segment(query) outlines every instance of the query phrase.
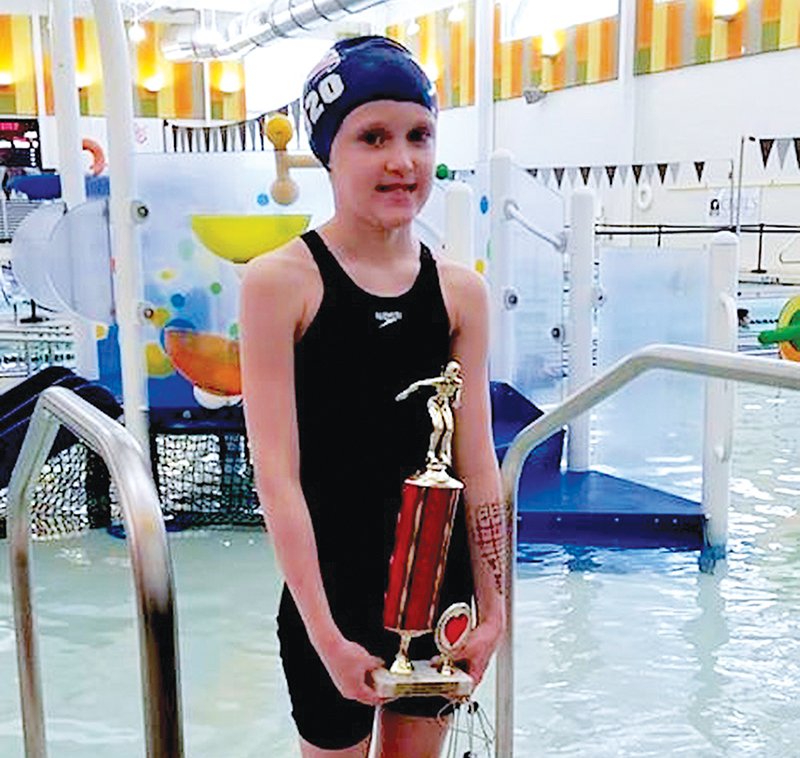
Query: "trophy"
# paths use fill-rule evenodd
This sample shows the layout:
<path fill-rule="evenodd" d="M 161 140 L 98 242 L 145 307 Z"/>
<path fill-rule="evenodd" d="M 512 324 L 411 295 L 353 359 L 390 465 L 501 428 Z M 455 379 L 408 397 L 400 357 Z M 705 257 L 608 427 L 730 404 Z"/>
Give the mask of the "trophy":
<path fill-rule="evenodd" d="M 373 671 L 373 686 L 381 697 L 425 696 L 467 697 L 475 686 L 472 678 L 453 664 L 452 653 L 468 633 L 472 625 L 470 605 L 458 603 L 448 608 L 434 626 L 434 622 L 459 493 L 464 485 L 447 472 L 452 462 L 453 408 L 459 406 L 462 386 L 461 367 L 457 361 L 449 361 L 441 376 L 415 382 L 397 396 L 399 402 L 422 387 L 433 387 L 435 391 L 426 404 L 433 424 L 425 468 L 404 481 L 384 603 L 383 626 L 400 634 L 400 646 L 392 667 Z M 434 631 L 436 644 L 441 654 L 439 665 L 433 666 L 429 661 L 409 661 L 408 650 L 412 638 Z"/>

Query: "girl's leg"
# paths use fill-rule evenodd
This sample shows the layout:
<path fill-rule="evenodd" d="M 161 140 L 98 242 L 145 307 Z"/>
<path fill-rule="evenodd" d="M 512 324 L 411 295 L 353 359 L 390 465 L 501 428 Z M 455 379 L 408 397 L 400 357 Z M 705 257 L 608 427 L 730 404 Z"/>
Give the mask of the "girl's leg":
<path fill-rule="evenodd" d="M 330 750 L 317 747 L 300 737 L 301 752 L 302 758 L 365 758 L 369 755 L 370 739 L 370 735 L 361 742 L 349 748 Z"/>
<path fill-rule="evenodd" d="M 449 726 L 449 718 L 413 716 L 398 713 L 383 708 L 379 710 L 376 758 L 439 758 Z"/>

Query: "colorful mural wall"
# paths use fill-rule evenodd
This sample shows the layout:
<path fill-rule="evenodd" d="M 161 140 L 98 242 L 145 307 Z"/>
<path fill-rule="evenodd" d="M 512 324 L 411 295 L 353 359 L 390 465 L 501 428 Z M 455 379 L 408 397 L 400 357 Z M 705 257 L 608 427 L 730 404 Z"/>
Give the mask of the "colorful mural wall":
<path fill-rule="evenodd" d="M 637 31 L 635 65 L 635 74 L 653 73 L 685 66 L 723 60 L 800 46 L 800 0 L 739 0 L 739 11 L 729 18 L 714 18 L 714 0 L 637 0 Z"/>

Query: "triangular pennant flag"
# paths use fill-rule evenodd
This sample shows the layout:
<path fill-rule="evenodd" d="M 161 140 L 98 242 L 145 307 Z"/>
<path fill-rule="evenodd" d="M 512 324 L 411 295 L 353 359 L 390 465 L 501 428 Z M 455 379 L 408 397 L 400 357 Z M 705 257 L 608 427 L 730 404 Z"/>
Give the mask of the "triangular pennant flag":
<path fill-rule="evenodd" d="M 642 164 L 632 164 L 632 168 L 635 179 L 636 184 L 639 183 L 643 167 Z"/>
<path fill-rule="evenodd" d="M 265 136 L 266 116 L 262 115 L 257 119 L 258 125 L 258 130 L 260 142 L 260 147 L 262 151 L 265 149 Z"/>
<path fill-rule="evenodd" d="M 673 183 L 677 182 L 677 178 L 679 173 L 680 165 L 678 162 L 673 162 L 669 164 L 669 170 L 671 179 Z"/>
<path fill-rule="evenodd" d="M 766 168 L 767 163 L 775 141 L 774 138 L 760 138 L 759 141 L 761 151 L 762 159 L 763 166 Z"/>
<path fill-rule="evenodd" d="M 655 172 L 655 164 L 646 164 L 644 167 L 644 173 L 646 178 L 648 182 L 652 183 L 653 176 Z"/>
<path fill-rule="evenodd" d="M 173 152 L 178 152 L 178 127 L 174 125 L 172 126 L 173 148 Z"/>
<path fill-rule="evenodd" d="M 591 168 L 587 166 L 583 166 L 579 168 L 584 185 L 587 185 L 589 176 L 590 174 Z"/>
<path fill-rule="evenodd" d="M 705 161 L 695 161 L 694 164 L 695 169 L 698 181 L 701 182 L 705 166 Z"/>
<path fill-rule="evenodd" d="M 186 135 L 187 129 L 184 127 L 179 127 L 179 135 L 181 152 L 186 152 Z"/>
<path fill-rule="evenodd" d="M 529 175 L 535 179 L 538 173 L 538 168 L 530 168 L 526 170 Z"/>
<path fill-rule="evenodd" d="M 540 168 L 539 172 L 539 176 L 541 180 L 545 185 L 549 184 L 550 177 L 551 175 L 552 169 L 548 167 L 549 168 Z"/>
<path fill-rule="evenodd" d="M 203 129 L 203 133 L 205 149 L 206 153 L 210 151 L 210 141 L 211 131 L 210 127 L 204 126 Z"/>
<path fill-rule="evenodd" d="M 659 176 L 662 184 L 663 184 L 665 179 L 668 166 L 668 164 L 664 163 L 658 163 L 657 166 Z"/>
<path fill-rule="evenodd" d="M 578 172 L 577 167 L 569 167 L 566 169 L 569 182 L 573 187 L 577 178 Z"/>
<path fill-rule="evenodd" d="M 187 140 L 189 152 L 194 152 L 193 146 L 194 138 L 194 128 L 187 128 Z"/>
<path fill-rule="evenodd" d="M 254 150 L 256 149 L 256 131 L 257 123 L 256 119 L 252 119 L 247 122 L 247 124 L 250 137 L 251 149 Z"/>
<path fill-rule="evenodd" d="M 239 122 L 239 133 L 241 141 L 241 149 L 246 150 L 247 122 Z"/>
<path fill-rule="evenodd" d="M 227 127 L 219 127 L 221 142 L 222 151 L 226 152 L 228 148 L 228 131 Z"/>
<path fill-rule="evenodd" d="M 794 146 L 797 164 L 800 169 L 800 138 L 796 137 L 794 139 Z"/>
<path fill-rule="evenodd" d="M 791 138 L 782 138 L 777 140 L 777 145 L 776 145 L 778 153 L 780 166 L 783 170 L 790 143 L 791 145 Z"/>
<path fill-rule="evenodd" d="M 556 179 L 557 185 L 560 190 L 562 183 L 565 170 L 564 167 L 558 167 L 554 168 L 554 172 Z"/>
<path fill-rule="evenodd" d="M 221 130 L 217 127 L 213 127 L 211 130 L 212 141 L 213 145 L 213 151 L 218 153 L 220 145 Z"/>
<path fill-rule="evenodd" d="M 164 152 L 168 152 L 167 134 L 168 128 L 168 123 L 166 119 L 162 120 L 162 143 Z"/>
<path fill-rule="evenodd" d="M 608 165 L 604 167 L 608 178 L 609 184 L 611 187 L 613 184 L 617 169 L 617 167 L 613 165 Z"/>
<path fill-rule="evenodd" d="M 627 181 L 628 169 L 629 167 L 626 165 L 620 165 L 618 168 L 620 179 L 623 184 Z"/>
<path fill-rule="evenodd" d="M 591 170 L 593 176 L 596 184 L 599 187 L 603 172 L 603 166 L 593 166 Z"/>

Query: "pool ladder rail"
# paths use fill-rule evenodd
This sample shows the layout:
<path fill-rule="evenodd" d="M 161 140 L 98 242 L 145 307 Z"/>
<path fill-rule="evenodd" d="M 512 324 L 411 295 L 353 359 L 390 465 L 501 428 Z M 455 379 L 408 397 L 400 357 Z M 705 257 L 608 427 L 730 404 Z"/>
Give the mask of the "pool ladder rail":
<path fill-rule="evenodd" d="M 160 502 L 148 462 L 140 446 L 126 429 L 70 390 L 53 387 L 41 392 L 9 484 L 8 503 L 8 534 L 25 752 L 26 758 L 46 758 L 47 753 L 38 648 L 32 601 L 30 569 L 30 505 L 37 480 L 60 428 L 65 427 L 103 459 L 118 493 L 134 578 L 139 634 L 146 754 L 150 758 L 183 758 L 183 745 L 176 620 L 173 576 Z"/>
<path fill-rule="evenodd" d="M 800 390 L 800 365 L 790 361 L 741 355 L 727 351 L 667 344 L 652 344 L 639 349 L 625 357 L 569 396 L 560 404 L 534 421 L 519 432 L 508 447 L 501 467 L 504 501 L 509 509 L 509 549 L 506 556 L 506 585 L 505 589 L 506 627 L 497 655 L 496 698 L 496 758 L 507 758 L 513 755 L 514 695 L 514 575 L 517 539 L 517 498 L 520 476 L 526 459 L 533 448 L 576 417 L 588 411 L 642 374 L 657 369 L 693 374 L 726 381 L 742 382 Z M 705 546 L 701 552 L 700 567 L 704 570 L 713 569 L 714 562 L 725 557 L 728 528 L 728 503 L 722 502 L 714 504 L 704 503 L 704 510 L 707 520 Z M 723 457 L 730 455 L 730 440 L 720 452 Z"/>

